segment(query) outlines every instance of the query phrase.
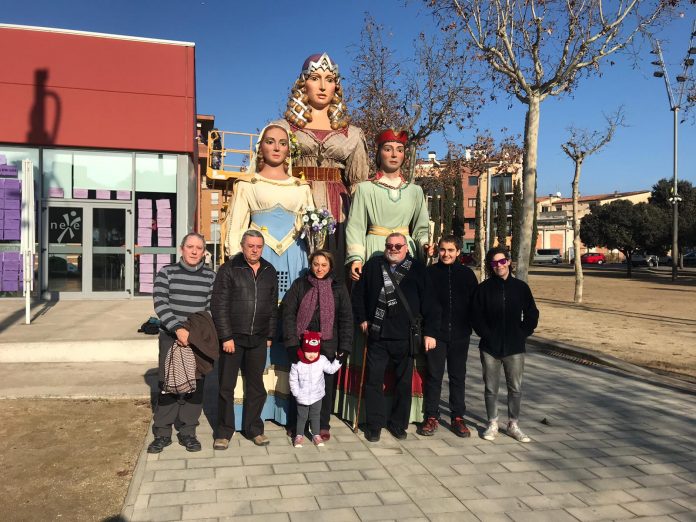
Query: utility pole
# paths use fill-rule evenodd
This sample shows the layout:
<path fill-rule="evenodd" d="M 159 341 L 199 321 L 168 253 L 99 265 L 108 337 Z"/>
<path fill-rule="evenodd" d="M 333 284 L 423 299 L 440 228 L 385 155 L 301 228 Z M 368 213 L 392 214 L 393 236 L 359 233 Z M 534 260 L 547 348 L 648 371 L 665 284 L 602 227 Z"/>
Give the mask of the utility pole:
<path fill-rule="evenodd" d="M 673 207 L 672 248 L 672 281 L 677 281 L 679 261 L 678 236 L 679 202 L 682 198 L 678 195 L 678 158 L 677 154 L 678 148 L 678 114 L 685 96 L 689 68 L 694 65 L 694 59 L 690 56 L 696 54 L 696 48 L 693 41 L 696 36 L 696 19 L 692 25 L 690 42 L 686 57 L 683 61 L 682 73 L 676 77 L 678 88 L 676 99 L 673 91 L 668 71 L 665 64 L 659 40 L 655 40 L 652 53 L 657 55 L 658 59 L 651 64 L 661 68 L 654 72 L 652 76 L 664 78 L 670 109 L 673 113 L 673 182 L 672 193 L 669 199 Z"/>

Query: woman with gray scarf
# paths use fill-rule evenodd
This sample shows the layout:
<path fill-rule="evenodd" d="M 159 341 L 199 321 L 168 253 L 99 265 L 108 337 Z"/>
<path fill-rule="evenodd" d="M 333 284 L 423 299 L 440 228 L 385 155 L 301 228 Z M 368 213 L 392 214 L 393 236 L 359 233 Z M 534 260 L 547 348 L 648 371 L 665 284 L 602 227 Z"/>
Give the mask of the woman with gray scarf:
<path fill-rule="evenodd" d="M 353 339 L 353 319 L 350 298 L 345 286 L 333 279 L 334 260 L 332 254 L 324 250 L 317 250 L 309 256 L 310 273 L 295 280 L 284 297 L 281 305 L 283 322 L 284 343 L 292 362 L 295 362 L 302 335 L 305 331 L 321 332 L 321 353 L 331 361 L 351 351 Z M 336 374 L 325 374 L 325 385 L 326 393 L 322 402 L 320 421 L 320 434 L 325 441 L 330 439 L 330 416 L 333 406 Z M 290 413 L 287 426 L 295 426 Z M 293 437 L 300 434 L 288 433 Z"/>

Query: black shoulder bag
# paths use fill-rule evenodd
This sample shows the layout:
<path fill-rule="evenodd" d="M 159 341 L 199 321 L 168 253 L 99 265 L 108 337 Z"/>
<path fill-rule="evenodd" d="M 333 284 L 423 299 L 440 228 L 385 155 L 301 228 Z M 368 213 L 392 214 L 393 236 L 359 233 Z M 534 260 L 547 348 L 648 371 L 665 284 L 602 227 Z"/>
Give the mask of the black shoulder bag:
<path fill-rule="evenodd" d="M 387 272 L 394 285 L 395 290 L 409 317 L 410 328 L 409 337 L 409 355 L 413 358 L 422 353 L 423 349 L 423 344 L 422 325 L 423 319 L 420 314 L 414 315 L 412 312 L 406 297 L 393 277 L 391 271 Z"/>

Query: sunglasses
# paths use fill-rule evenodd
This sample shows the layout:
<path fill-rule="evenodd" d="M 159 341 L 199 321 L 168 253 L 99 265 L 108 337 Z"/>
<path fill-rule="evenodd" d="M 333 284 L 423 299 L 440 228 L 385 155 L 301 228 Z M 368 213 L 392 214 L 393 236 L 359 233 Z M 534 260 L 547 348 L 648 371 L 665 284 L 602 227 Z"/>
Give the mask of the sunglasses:
<path fill-rule="evenodd" d="M 499 266 L 504 266 L 509 261 L 505 258 L 500 258 L 502 259 L 490 261 L 490 264 L 491 268 L 495 268 Z"/>
<path fill-rule="evenodd" d="M 386 244 L 386 249 L 391 250 L 399 251 L 406 245 L 404 244 Z"/>

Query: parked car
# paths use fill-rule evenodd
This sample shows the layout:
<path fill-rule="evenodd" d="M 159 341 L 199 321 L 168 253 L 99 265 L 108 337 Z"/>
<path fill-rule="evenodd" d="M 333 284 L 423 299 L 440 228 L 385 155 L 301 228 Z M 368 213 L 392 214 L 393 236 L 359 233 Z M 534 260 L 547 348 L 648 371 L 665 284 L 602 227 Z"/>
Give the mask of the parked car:
<path fill-rule="evenodd" d="M 640 266 L 657 267 L 659 264 L 659 256 L 652 254 L 643 253 L 639 254 L 634 254 L 631 258 L 631 262 L 632 266 Z"/>
<path fill-rule="evenodd" d="M 557 264 L 561 263 L 563 260 L 559 249 L 537 249 L 535 253 L 533 261 L 538 264 L 546 263 Z"/>
<path fill-rule="evenodd" d="M 695 251 L 688 253 L 683 256 L 683 263 L 685 267 L 696 267 L 696 251 Z"/>
<path fill-rule="evenodd" d="M 581 255 L 581 264 L 596 264 L 601 265 L 606 263 L 606 256 L 602 253 L 586 253 Z M 574 264 L 574 259 L 570 261 Z"/>

